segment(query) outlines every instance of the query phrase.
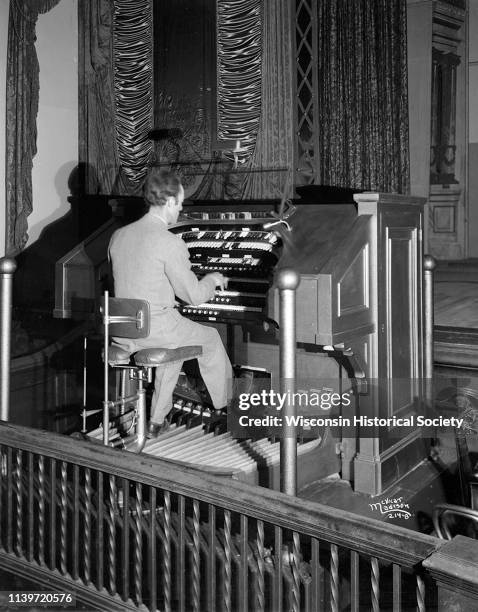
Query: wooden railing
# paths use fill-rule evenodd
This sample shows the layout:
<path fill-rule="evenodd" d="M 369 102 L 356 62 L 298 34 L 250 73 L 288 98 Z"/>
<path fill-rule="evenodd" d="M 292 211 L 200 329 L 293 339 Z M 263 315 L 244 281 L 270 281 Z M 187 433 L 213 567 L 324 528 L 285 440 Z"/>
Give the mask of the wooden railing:
<path fill-rule="evenodd" d="M 457 541 L 466 540 L 467 554 L 477 542 L 464 538 L 447 543 L 436 538 L 273 491 L 197 471 L 143 454 L 134 454 L 38 430 L 2 423 L 0 427 L 0 566 L 19 575 L 59 590 L 75 593 L 76 599 L 97 609 L 198 610 L 281 610 L 331 611 L 346 610 L 436 610 L 443 593 L 451 588 L 457 597 L 473 597 L 473 579 L 457 575 Z M 445 563 L 448 545 L 454 545 L 452 560 Z"/>

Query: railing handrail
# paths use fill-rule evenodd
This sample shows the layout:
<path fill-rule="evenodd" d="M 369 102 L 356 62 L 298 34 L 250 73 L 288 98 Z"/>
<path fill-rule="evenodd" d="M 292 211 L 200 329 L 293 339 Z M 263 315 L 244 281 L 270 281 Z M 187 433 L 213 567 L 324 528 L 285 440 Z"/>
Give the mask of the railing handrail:
<path fill-rule="evenodd" d="M 89 321 L 81 323 L 71 330 L 67 332 L 55 341 L 33 351 L 28 353 L 22 354 L 12 358 L 11 363 L 11 371 L 17 372 L 21 370 L 30 368 L 35 365 L 42 364 L 48 362 L 54 354 L 68 346 L 77 339 L 83 336 L 92 327 Z"/>
<path fill-rule="evenodd" d="M 418 564 L 443 545 L 438 538 L 372 519 L 318 503 L 286 495 L 276 491 L 213 475 L 146 454 L 135 454 L 41 430 L 0 422 L 0 444 L 89 468 L 147 485 L 157 487 L 264 521 L 368 555 L 409 568 Z"/>

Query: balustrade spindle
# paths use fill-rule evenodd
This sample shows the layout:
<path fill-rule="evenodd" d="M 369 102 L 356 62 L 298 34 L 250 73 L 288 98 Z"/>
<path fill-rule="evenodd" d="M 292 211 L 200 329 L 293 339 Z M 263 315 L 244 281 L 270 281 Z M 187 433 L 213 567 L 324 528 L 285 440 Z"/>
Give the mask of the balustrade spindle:
<path fill-rule="evenodd" d="M 156 530 L 157 516 L 156 512 L 157 500 L 157 492 L 155 487 L 149 487 L 150 505 L 149 545 L 149 566 L 148 571 L 150 587 L 150 608 L 155 611 L 157 607 L 157 577 L 156 548 L 157 539 Z"/>
<path fill-rule="evenodd" d="M 372 608 L 373 612 L 380 612 L 379 597 L 380 599 L 380 588 L 379 584 L 380 580 L 380 572 L 378 560 L 376 557 L 371 557 L 371 588 L 372 604 Z"/>
<path fill-rule="evenodd" d="M 17 512 L 16 517 L 16 551 L 18 556 L 23 555 L 23 502 L 22 479 L 22 451 L 17 449 L 16 454 L 15 481 L 15 488 Z"/>
<path fill-rule="evenodd" d="M 185 560 L 185 535 L 186 531 L 185 524 L 185 497 L 182 495 L 178 495 L 178 511 L 179 515 L 178 534 L 178 564 L 177 581 L 176 581 L 178 592 L 178 596 L 179 612 L 184 612 L 185 608 Z"/>
<path fill-rule="evenodd" d="M 164 491 L 164 505 L 163 516 L 164 526 L 163 549 L 163 602 L 164 610 L 168 612 L 171 610 L 171 529 L 171 497 L 169 491 Z"/>
<path fill-rule="evenodd" d="M 116 530 L 115 519 L 117 500 L 117 490 L 115 477 L 110 475 L 109 480 L 109 500 L 107 520 L 108 532 L 108 538 L 107 542 L 108 546 L 108 550 L 107 554 L 108 560 L 108 569 L 109 587 L 110 593 L 114 595 L 117 591 L 116 586 Z"/>
<path fill-rule="evenodd" d="M 248 517 L 244 515 L 241 515 L 240 542 L 240 552 L 241 558 L 240 575 L 239 598 L 240 603 L 238 609 L 242 612 L 247 612 L 249 607 L 248 606 Z"/>
<path fill-rule="evenodd" d="M 300 608 L 300 571 L 299 567 L 300 551 L 299 533 L 293 532 L 292 552 L 291 558 L 292 580 L 293 578 L 292 587 L 292 608 L 293 612 L 299 612 Z"/>
<path fill-rule="evenodd" d="M 274 610 L 278 612 L 282 612 L 283 608 L 283 537 L 282 528 L 278 526 L 275 526 L 274 531 L 274 548 L 275 552 L 274 559 L 274 566 L 275 568 L 273 580 L 273 602 Z"/>
<path fill-rule="evenodd" d="M 199 503 L 195 498 L 193 501 L 193 529 L 192 552 L 192 604 L 193 610 L 199 612 L 200 608 L 200 551 L 199 547 L 200 529 L 200 510 Z"/>
<path fill-rule="evenodd" d="M 216 510 L 215 506 L 209 504 L 208 509 L 208 525 L 209 523 L 208 540 L 209 547 L 208 554 L 208 610 L 215 612 L 216 606 Z"/>
<path fill-rule="evenodd" d="M 320 545 L 319 540 L 313 537 L 311 545 L 311 574 L 312 578 L 313 588 L 312 600 L 318 604 L 321 600 L 321 582 L 322 576 L 320 564 Z"/>
<path fill-rule="evenodd" d="M 73 527 L 72 564 L 72 576 L 74 580 L 78 580 L 79 576 L 79 553 L 80 549 L 79 528 L 80 497 L 79 492 L 80 487 L 79 480 L 79 476 L 80 468 L 76 463 L 73 467 Z"/>
<path fill-rule="evenodd" d="M 49 566 L 51 570 L 56 570 L 56 535 L 57 501 L 56 499 L 57 495 L 56 486 L 57 488 L 56 465 L 56 460 L 52 458 L 50 460 L 50 516 L 49 514 L 50 522 L 49 526 L 50 548 Z"/>
<path fill-rule="evenodd" d="M 38 525 L 39 545 L 38 555 L 39 557 L 39 563 L 41 566 L 45 565 L 45 519 L 46 521 L 45 512 L 45 461 L 43 456 L 41 455 L 38 460 L 39 500 Z"/>
<path fill-rule="evenodd" d="M 122 512 L 122 537 L 123 541 L 122 550 L 122 565 L 123 573 L 122 586 L 123 600 L 126 601 L 129 599 L 129 578 L 130 548 L 130 508 L 129 485 L 129 480 L 125 478 L 122 481 L 122 490 L 123 494 L 122 501 L 123 505 Z"/>
<path fill-rule="evenodd" d="M 28 533 L 27 554 L 27 558 L 30 563 L 32 563 L 34 559 L 34 547 L 35 543 L 34 536 L 34 478 L 35 474 L 34 467 L 34 455 L 30 451 L 28 454 L 28 507 L 27 511 L 28 521 Z M 1 507 L 1 498 L 0 500 L 0 509 Z"/>
<path fill-rule="evenodd" d="M 306 577 L 303 583 L 304 596 L 303 599 L 304 601 L 302 609 L 306 612 L 314 612 L 316 608 L 312 608 L 311 595 L 311 581 L 309 577 Z"/>
<path fill-rule="evenodd" d="M 332 544 L 330 548 L 331 562 L 330 572 L 331 576 L 331 608 L 332 612 L 338 612 L 339 608 L 339 561 L 338 546 L 333 544 Z"/>
<path fill-rule="evenodd" d="M 142 591 L 141 587 L 142 583 L 142 514 L 142 488 L 140 484 L 136 483 L 135 490 L 136 494 L 135 503 L 134 539 L 134 580 L 135 598 L 137 605 L 142 604 Z"/>
<path fill-rule="evenodd" d="M 7 471 L 6 477 L 7 485 L 7 514 L 8 512 L 7 521 L 7 547 L 6 545 L 7 552 L 12 552 L 13 532 L 13 527 L 12 523 L 13 519 L 13 496 L 12 473 L 12 448 L 8 446 L 7 453 L 6 469 Z"/>
<path fill-rule="evenodd" d="M 257 521 L 257 561 L 258 571 L 257 590 L 256 597 L 258 610 L 263 610 L 265 601 L 264 568 L 264 526 L 263 521 Z"/>
<path fill-rule="evenodd" d="M 91 580 L 91 519 L 92 497 L 91 472 L 90 468 L 85 468 L 84 473 L 84 486 L 85 498 L 84 521 L 83 548 L 84 555 L 84 579 L 86 584 L 89 584 Z"/>
<path fill-rule="evenodd" d="M 359 612 L 359 554 L 355 551 L 350 551 L 351 565 L 351 612 Z"/>
<path fill-rule="evenodd" d="M 96 524 L 97 550 L 97 588 L 102 591 L 104 584 L 104 495 L 103 472 L 97 472 L 97 520 Z"/>
<path fill-rule="evenodd" d="M 231 530 L 231 515 L 230 511 L 226 510 L 224 512 L 224 553 L 225 557 L 224 564 L 224 606 L 227 612 L 230 612 L 231 608 L 232 569 L 231 562 L 232 549 Z"/>
<path fill-rule="evenodd" d="M 64 576 L 67 572 L 67 463 L 63 461 L 61 464 L 60 497 L 60 571 Z"/>
<path fill-rule="evenodd" d="M 421 576 L 417 574 L 416 579 L 416 586 L 417 606 L 418 612 L 426 612 L 425 601 L 425 585 L 423 580 Z"/>
<path fill-rule="evenodd" d="M 400 612 L 402 608 L 402 598 L 401 575 L 401 567 L 397 564 L 393 564 L 393 612 Z"/>

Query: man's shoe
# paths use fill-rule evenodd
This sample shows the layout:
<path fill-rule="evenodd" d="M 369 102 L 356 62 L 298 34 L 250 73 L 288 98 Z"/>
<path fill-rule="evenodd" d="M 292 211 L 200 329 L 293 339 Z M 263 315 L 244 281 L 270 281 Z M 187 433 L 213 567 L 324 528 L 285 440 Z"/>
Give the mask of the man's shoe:
<path fill-rule="evenodd" d="M 167 430 L 168 426 L 167 422 L 160 423 L 156 423 L 151 420 L 148 424 L 146 432 L 146 437 L 150 439 L 152 438 L 156 438 L 162 433 Z"/>

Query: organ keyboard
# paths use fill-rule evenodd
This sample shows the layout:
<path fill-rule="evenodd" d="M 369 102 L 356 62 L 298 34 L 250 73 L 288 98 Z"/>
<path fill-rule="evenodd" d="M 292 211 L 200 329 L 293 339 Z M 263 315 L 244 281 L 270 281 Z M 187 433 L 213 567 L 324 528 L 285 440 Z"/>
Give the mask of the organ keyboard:
<path fill-rule="evenodd" d="M 200 277 L 209 272 L 218 271 L 227 276 L 229 281 L 227 291 L 217 291 L 214 297 L 207 303 L 196 305 L 180 305 L 179 310 L 184 315 L 199 320 L 245 323 L 268 321 L 267 310 L 267 298 L 275 268 L 280 257 L 282 241 L 275 232 L 261 229 L 262 225 L 256 220 L 243 220 L 239 226 L 235 218 L 227 227 L 216 228 L 208 219 L 194 222 L 202 224 L 192 227 L 179 225 L 171 229 L 184 240 L 189 250 L 192 270 Z"/>

